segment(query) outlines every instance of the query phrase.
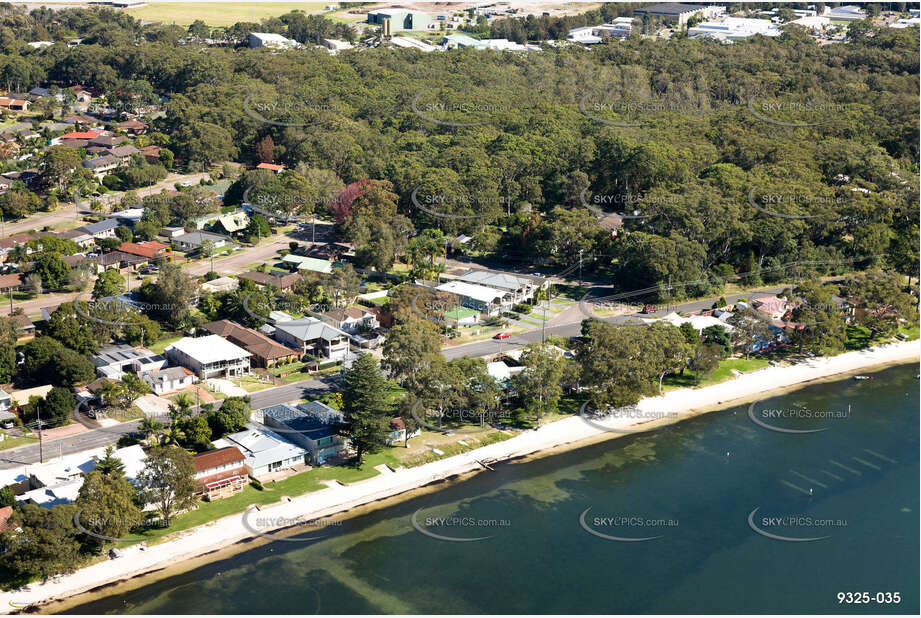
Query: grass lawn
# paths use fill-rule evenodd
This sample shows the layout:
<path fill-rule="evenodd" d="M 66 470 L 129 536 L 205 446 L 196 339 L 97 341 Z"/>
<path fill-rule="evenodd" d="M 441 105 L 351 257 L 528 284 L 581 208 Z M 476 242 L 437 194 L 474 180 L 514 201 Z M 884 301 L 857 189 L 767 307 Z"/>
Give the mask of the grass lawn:
<path fill-rule="evenodd" d="M 38 441 L 38 439 L 33 437 L 14 437 L 7 434 L 2 434 L 6 436 L 0 443 L 0 450 L 5 450 L 19 447 L 34 443 Z"/>
<path fill-rule="evenodd" d="M 160 21 L 168 24 L 189 25 L 198 18 L 211 26 L 230 26 L 238 22 L 259 22 L 262 18 L 277 16 L 287 13 L 294 9 L 302 10 L 308 13 L 321 11 L 327 3 L 321 2 L 261 2 L 257 3 L 231 2 L 212 3 L 206 2 L 156 2 L 147 6 L 131 9 L 127 12 L 137 19 Z"/>
<path fill-rule="evenodd" d="M 921 336 L 921 325 L 908 328 L 900 328 L 899 332 L 906 334 L 909 340 L 918 340 Z"/>
<path fill-rule="evenodd" d="M 442 454 L 433 452 L 430 448 L 415 454 L 409 454 L 403 458 L 402 463 L 407 467 L 415 467 L 436 461 L 478 448 L 494 443 L 503 441 L 513 437 L 513 434 L 502 431 L 493 431 L 477 437 L 472 437 L 468 434 L 450 436 L 457 441 L 447 444 L 440 444 L 436 447 Z M 462 440 L 466 444 L 460 444 L 458 440 Z M 422 436 L 409 440 L 418 440 Z"/>
<path fill-rule="evenodd" d="M 295 475 L 281 481 L 267 483 L 261 491 L 249 485 L 234 496 L 209 502 L 199 502 L 196 509 L 179 515 L 174 518 L 169 528 L 154 528 L 141 533 L 132 533 L 128 536 L 135 538 L 142 538 L 149 543 L 156 543 L 168 535 L 204 524 L 229 515 L 243 512 L 251 505 L 266 505 L 279 502 L 283 496 L 293 497 L 326 488 L 322 481 L 333 480 L 345 483 L 352 483 L 370 478 L 379 474 L 375 467 L 382 464 L 398 467 L 403 464 L 389 452 L 396 449 L 388 449 L 379 453 L 366 456 L 362 467 L 340 466 L 315 468 Z M 123 547 L 138 541 L 120 543 Z"/>
<path fill-rule="evenodd" d="M 846 336 L 845 347 L 848 351 L 864 349 L 884 340 L 885 338 L 879 336 L 873 337 L 870 329 L 859 325 L 849 325 L 846 329 Z"/>
<path fill-rule="evenodd" d="M 242 378 L 237 378 L 232 380 L 233 383 L 242 388 L 248 393 L 257 392 L 266 389 L 271 388 L 273 385 L 267 382 L 259 380 L 253 377 L 244 377 Z"/>
<path fill-rule="evenodd" d="M 747 360 L 743 358 L 732 358 L 722 360 L 714 371 L 698 385 L 695 382 L 695 373 L 687 369 L 683 375 L 667 375 L 663 381 L 663 390 L 670 390 L 676 388 L 682 388 L 698 386 L 705 386 L 722 382 L 734 377 L 733 370 L 744 373 L 767 367 L 770 362 L 766 359 L 753 357 Z"/>
<path fill-rule="evenodd" d="M 175 336 L 177 337 L 164 338 L 157 341 L 149 346 L 147 348 L 156 353 L 161 354 L 163 353 L 166 347 L 182 339 L 182 336 Z"/>

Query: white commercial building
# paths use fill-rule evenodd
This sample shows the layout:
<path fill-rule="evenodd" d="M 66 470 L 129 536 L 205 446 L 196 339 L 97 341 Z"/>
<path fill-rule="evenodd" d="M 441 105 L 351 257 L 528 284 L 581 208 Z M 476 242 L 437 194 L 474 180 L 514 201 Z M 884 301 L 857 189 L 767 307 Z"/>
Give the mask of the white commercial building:
<path fill-rule="evenodd" d="M 727 17 L 721 20 L 702 22 L 688 29 L 687 35 L 691 38 L 709 37 L 726 42 L 750 37 L 759 34 L 771 37 L 779 36 L 782 32 L 778 26 L 767 20 L 732 17 Z"/>
<path fill-rule="evenodd" d="M 271 33 L 255 33 L 250 33 L 249 40 L 249 48 L 272 48 L 276 49 L 295 48 L 300 46 L 299 42 L 287 38 L 279 34 Z"/>

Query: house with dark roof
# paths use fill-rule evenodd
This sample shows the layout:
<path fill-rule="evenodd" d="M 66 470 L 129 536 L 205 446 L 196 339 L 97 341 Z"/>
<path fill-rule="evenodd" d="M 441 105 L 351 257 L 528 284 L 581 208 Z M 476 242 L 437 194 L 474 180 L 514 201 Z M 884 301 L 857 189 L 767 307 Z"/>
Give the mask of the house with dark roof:
<path fill-rule="evenodd" d="M 205 241 L 209 241 L 213 244 L 214 248 L 219 248 L 233 244 L 232 240 L 226 236 L 210 232 L 205 232 L 200 230 L 196 230 L 191 232 L 172 237 L 171 241 L 175 249 L 185 252 L 199 251 Z"/>
<path fill-rule="evenodd" d="M 82 164 L 84 168 L 88 169 L 97 180 L 101 180 L 107 175 L 121 166 L 121 160 L 110 155 L 104 155 L 96 158 L 84 160 Z"/>
<path fill-rule="evenodd" d="M 309 355 L 330 361 L 343 361 L 347 358 L 349 350 L 349 335 L 343 331 L 328 324 L 316 318 L 310 317 L 302 319 L 275 323 L 274 338 L 287 346 L 298 349 L 302 355 Z"/>
<path fill-rule="evenodd" d="M 108 238 L 116 238 L 115 229 L 120 226 L 118 220 L 114 219 L 105 219 L 98 222 L 89 224 L 77 229 L 83 231 L 95 239 Z"/>
<path fill-rule="evenodd" d="M 255 271 L 249 271 L 238 275 L 238 279 L 248 279 L 260 286 L 264 286 L 271 285 L 285 291 L 289 290 L 298 281 L 303 277 L 297 273 L 293 273 L 282 275 L 277 275 Z"/>
<path fill-rule="evenodd" d="M 648 5 L 641 8 L 634 9 L 634 15 L 638 17 L 648 16 L 661 18 L 665 22 L 677 24 L 679 26 L 685 25 L 690 18 L 699 14 L 706 17 L 704 14 L 708 7 L 704 5 L 694 4 L 672 3 L 662 3 L 658 4 Z"/>
<path fill-rule="evenodd" d="M 194 477 L 199 487 L 198 493 L 206 500 L 214 500 L 230 496 L 240 491 L 245 487 L 248 473 L 244 456 L 236 446 L 228 446 L 198 454 L 193 457 Z"/>
<path fill-rule="evenodd" d="M 128 120 L 114 124 L 116 129 L 124 131 L 130 135 L 140 135 L 146 132 L 149 126 L 137 120 Z"/>
<path fill-rule="evenodd" d="M 251 363 L 255 366 L 265 368 L 287 363 L 296 360 L 300 355 L 298 351 L 282 344 L 257 331 L 249 329 L 229 320 L 221 320 L 205 324 L 201 327 L 213 334 L 224 338 L 252 354 Z"/>
<path fill-rule="evenodd" d="M 343 414 L 339 411 L 318 401 L 312 401 L 295 407 L 284 404 L 273 406 L 262 410 L 264 422 L 268 427 L 309 452 L 310 462 L 315 465 L 325 463 L 328 459 L 340 456 L 348 449 L 348 441 L 338 434 L 345 421 Z"/>

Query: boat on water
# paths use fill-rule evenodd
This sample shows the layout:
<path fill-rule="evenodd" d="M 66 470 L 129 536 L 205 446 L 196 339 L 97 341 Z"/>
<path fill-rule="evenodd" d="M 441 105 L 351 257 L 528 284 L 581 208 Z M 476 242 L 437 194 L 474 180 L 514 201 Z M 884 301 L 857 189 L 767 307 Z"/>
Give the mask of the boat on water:
<path fill-rule="evenodd" d="M 870 376 L 862 375 L 856 375 L 858 376 L 854 376 L 853 379 L 858 380 L 869 380 L 870 378 Z"/>

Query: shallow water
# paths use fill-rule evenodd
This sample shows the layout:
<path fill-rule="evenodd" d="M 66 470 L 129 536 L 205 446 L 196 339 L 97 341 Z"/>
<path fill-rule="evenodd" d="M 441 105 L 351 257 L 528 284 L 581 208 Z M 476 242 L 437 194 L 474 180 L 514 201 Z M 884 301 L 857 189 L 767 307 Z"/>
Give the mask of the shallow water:
<path fill-rule="evenodd" d="M 273 542 L 122 594 L 104 596 L 69 609 L 69 613 L 242 613 L 813 613 L 917 613 L 919 606 L 919 399 L 916 365 L 885 369 L 866 381 L 847 380 L 818 385 L 759 402 L 753 409 L 757 419 L 780 428 L 823 431 L 785 434 L 764 428 L 750 420 L 747 405 L 702 416 L 646 434 L 631 436 L 528 462 L 508 463 L 443 489 L 349 519 L 323 530 L 322 540 Z M 760 415 L 763 409 L 843 412 L 850 410 L 843 418 L 771 418 Z M 869 592 L 870 604 L 839 604 L 837 593 Z M 827 537 L 812 541 L 777 540 L 754 532 L 748 515 L 757 508 L 751 520 L 762 532 L 792 539 Z M 900 593 L 900 604 L 876 603 L 876 593 Z M 799 515 L 815 519 L 777 522 L 770 518 Z"/>

